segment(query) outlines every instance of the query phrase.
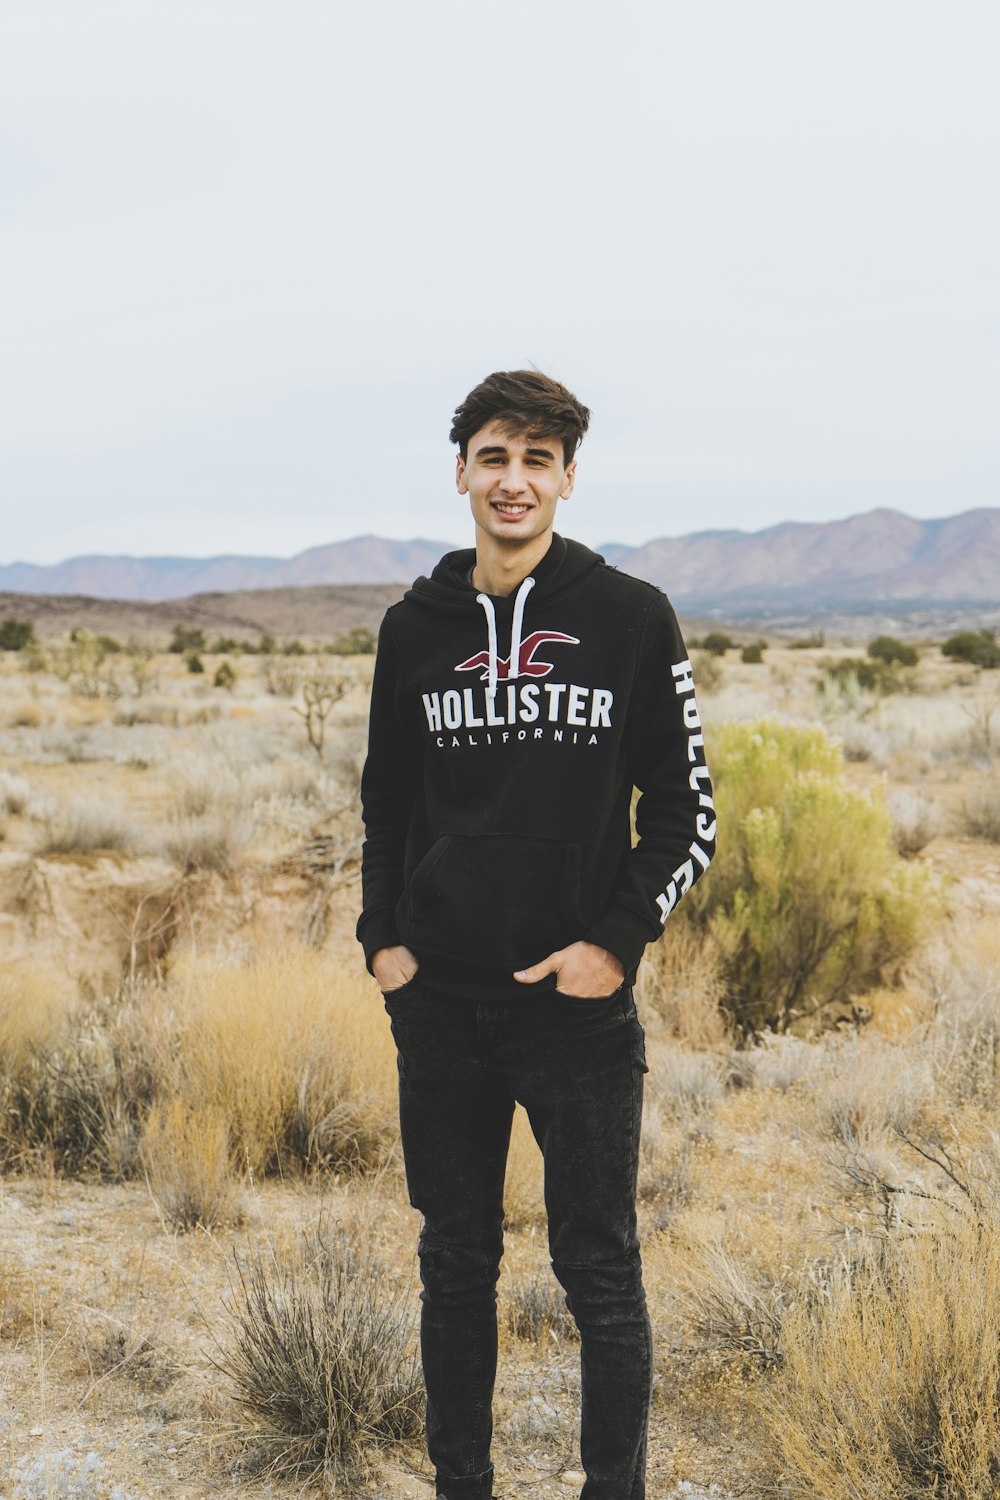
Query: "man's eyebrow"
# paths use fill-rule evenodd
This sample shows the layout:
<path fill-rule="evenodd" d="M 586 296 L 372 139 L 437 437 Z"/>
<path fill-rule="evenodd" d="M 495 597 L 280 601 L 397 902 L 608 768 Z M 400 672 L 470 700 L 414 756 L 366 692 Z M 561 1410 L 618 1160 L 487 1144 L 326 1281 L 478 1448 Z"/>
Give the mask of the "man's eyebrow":
<path fill-rule="evenodd" d="M 475 458 L 497 455 L 505 455 L 508 451 L 504 445 L 491 445 L 478 448 L 475 453 Z M 524 450 L 526 456 L 555 458 L 555 450 L 542 447 L 529 447 Z"/>

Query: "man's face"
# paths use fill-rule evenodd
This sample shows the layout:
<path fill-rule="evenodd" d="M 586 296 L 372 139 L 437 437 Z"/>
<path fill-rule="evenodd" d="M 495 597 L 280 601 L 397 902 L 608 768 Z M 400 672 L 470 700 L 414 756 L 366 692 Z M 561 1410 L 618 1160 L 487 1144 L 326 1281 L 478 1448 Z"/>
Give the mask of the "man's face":
<path fill-rule="evenodd" d="M 553 528 L 558 499 L 570 497 L 577 465 L 575 459 L 565 466 L 561 439 L 518 435 L 503 431 L 500 425 L 492 421 L 474 434 L 468 444 L 466 461 L 458 455 L 456 480 L 459 493 L 468 494 L 476 528 L 499 541 L 519 545 L 533 540 Z"/>

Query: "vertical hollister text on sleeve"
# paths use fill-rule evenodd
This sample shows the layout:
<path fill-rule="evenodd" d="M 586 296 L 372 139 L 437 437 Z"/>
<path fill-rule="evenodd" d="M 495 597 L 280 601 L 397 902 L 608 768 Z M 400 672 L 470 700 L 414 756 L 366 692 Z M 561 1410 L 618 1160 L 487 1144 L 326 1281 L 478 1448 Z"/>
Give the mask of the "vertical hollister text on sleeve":
<path fill-rule="evenodd" d="M 715 851 L 716 817 L 691 664 L 674 613 L 666 596 L 658 593 L 648 609 L 644 622 L 628 730 L 633 783 L 640 793 L 636 809 L 637 842 L 624 858 L 609 908 L 587 934 L 588 940 L 617 955 L 628 973 L 636 967 L 646 944 L 658 936 L 671 911 L 709 865 Z"/>

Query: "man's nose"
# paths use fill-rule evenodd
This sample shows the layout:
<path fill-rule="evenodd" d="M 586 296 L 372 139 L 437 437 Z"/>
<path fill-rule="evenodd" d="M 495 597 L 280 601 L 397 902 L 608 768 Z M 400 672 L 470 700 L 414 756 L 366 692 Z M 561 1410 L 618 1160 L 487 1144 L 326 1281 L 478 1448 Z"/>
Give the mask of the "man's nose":
<path fill-rule="evenodd" d="M 509 495 L 515 495 L 523 492 L 526 486 L 523 468 L 518 463 L 511 463 L 504 473 L 501 484 L 503 491 Z"/>

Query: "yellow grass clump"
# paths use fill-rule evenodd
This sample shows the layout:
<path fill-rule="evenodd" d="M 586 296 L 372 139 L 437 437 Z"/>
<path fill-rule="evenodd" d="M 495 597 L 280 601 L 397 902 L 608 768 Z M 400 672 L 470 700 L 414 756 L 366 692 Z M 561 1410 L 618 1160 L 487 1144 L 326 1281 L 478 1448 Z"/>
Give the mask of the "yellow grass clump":
<path fill-rule="evenodd" d="M 228 1121 L 233 1161 L 260 1175 L 288 1160 L 362 1167 L 384 1161 L 396 1138 L 396 1054 L 378 990 L 354 968 L 335 967 L 319 952 L 289 946 L 238 964 L 189 960 L 169 985 L 176 1029 L 176 1054 L 164 1067 L 160 1094 L 177 1096 L 207 1110 L 215 1110 Z"/>
<path fill-rule="evenodd" d="M 845 1268 L 821 1301 L 799 1303 L 785 1314 L 781 1332 L 782 1370 L 769 1382 L 758 1383 L 751 1397 L 761 1419 L 758 1457 L 766 1493 L 798 1500 L 881 1500 L 949 1496 L 966 1500 L 992 1500 L 1000 1491 L 1000 1429 L 995 1418 L 1000 1402 L 1000 1223 L 994 1211 L 987 1218 L 970 1213 L 926 1216 L 912 1231 L 869 1252 L 855 1268 Z"/>

